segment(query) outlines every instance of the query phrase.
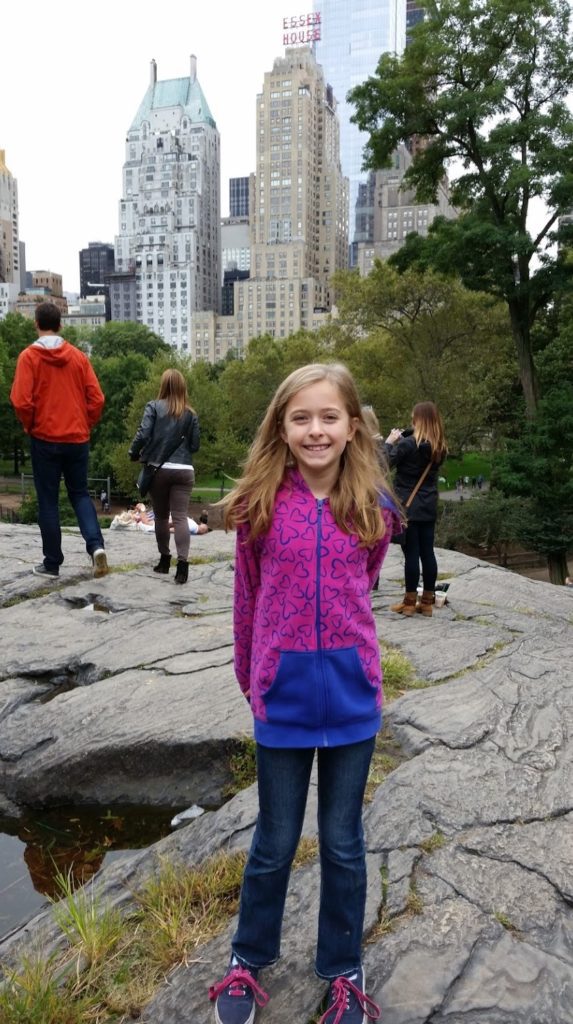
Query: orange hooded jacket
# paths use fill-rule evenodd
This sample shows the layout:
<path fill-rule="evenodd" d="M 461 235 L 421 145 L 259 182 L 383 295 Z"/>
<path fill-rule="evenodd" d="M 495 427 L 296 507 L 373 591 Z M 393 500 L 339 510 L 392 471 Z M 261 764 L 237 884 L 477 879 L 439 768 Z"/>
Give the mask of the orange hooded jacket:
<path fill-rule="evenodd" d="M 105 399 L 94 371 L 86 355 L 63 339 L 52 335 L 44 336 L 27 347 L 19 356 L 10 397 L 17 416 L 27 433 L 40 440 L 63 443 L 83 443 L 89 440 L 90 430 L 100 419 Z"/>

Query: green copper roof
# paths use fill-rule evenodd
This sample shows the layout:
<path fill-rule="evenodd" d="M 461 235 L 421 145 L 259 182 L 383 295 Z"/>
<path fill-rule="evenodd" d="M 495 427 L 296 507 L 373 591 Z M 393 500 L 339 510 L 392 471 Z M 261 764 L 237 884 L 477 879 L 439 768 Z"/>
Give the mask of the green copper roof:
<path fill-rule="evenodd" d="M 216 128 L 215 122 L 198 81 L 188 77 L 157 82 L 149 86 L 132 124 L 130 130 L 138 129 L 144 120 L 150 120 L 151 111 L 167 108 L 181 107 L 192 122 L 197 123 L 207 123 Z"/>

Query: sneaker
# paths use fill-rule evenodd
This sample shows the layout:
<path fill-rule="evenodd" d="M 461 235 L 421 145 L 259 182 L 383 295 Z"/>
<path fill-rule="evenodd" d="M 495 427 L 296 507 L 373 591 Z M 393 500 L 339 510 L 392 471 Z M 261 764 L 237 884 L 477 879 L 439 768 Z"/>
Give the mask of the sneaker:
<path fill-rule="evenodd" d="M 258 969 L 241 965 L 234 955 L 231 960 L 226 974 L 222 981 L 212 986 L 209 991 L 209 999 L 215 1002 L 215 1019 L 218 1024 L 252 1024 L 255 1016 L 256 1005 L 263 1007 L 268 1001 L 269 997 L 257 983 Z"/>
<path fill-rule="evenodd" d="M 109 573 L 109 568 L 106 554 L 103 548 L 98 548 L 91 555 L 94 568 L 94 577 L 99 578 Z"/>
<path fill-rule="evenodd" d="M 335 978 L 330 984 L 327 1010 L 320 1019 L 320 1024 L 367 1024 L 368 1020 L 379 1020 L 381 1013 L 380 1008 L 365 994 L 365 979 L 364 972 L 361 968 L 351 974 Z"/>
<path fill-rule="evenodd" d="M 33 574 L 40 576 L 46 575 L 53 577 L 59 577 L 59 568 L 48 568 L 43 562 L 32 569 Z"/>

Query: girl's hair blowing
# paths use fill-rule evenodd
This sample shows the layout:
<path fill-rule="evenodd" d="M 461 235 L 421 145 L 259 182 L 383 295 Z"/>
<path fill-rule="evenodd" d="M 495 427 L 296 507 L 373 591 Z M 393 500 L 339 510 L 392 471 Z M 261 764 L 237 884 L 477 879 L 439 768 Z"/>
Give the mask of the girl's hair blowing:
<path fill-rule="evenodd" d="M 232 529 L 241 523 L 249 523 L 251 541 L 269 529 L 275 498 L 288 466 L 294 464 L 289 448 L 281 436 L 287 404 L 300 391 L 316 383 L 327 381 L 337 389 L 351 421 L 357 427 L 353 439 L 348 442 L 341 458 L 339 476 L 329 497 L 331 511 L 339 527 L 347 533 L 356 533 L 363 544 L 371 545 L 384 535 L 384 523 L 380 513 L 380 493 L 391 494 L 391 489 L 378 464 L 373 438 L 365 422 L 356 386 L 348 369 L 342 364 L 310 364 L 292 372 L 277 389 L 253 442 L 245 463 L 243 476 L 222 503 L 225 508 L 225 526 Z"/>
<path fill-rule="evenodd" d="M 415 440 L 418 445 L 423 441 L 430 442 L 433 461 L 442 460 L 447 453 L 448 449 L 445 437 L 443 419 L 437 407 L 432 401 L 417 403 L 412 410 L 412 421 Z"/>
<path fill-rule="evenodd" d="M 187 385 L 185 379 L 179 370 L 175 369 L 166 369 L 162 375 L 159 389 L 158 398 L 166 401 L 169 415 L 176 418 L 180 417 L 186 409 L 194 413 L 189 404 L 188 399 Z"/>

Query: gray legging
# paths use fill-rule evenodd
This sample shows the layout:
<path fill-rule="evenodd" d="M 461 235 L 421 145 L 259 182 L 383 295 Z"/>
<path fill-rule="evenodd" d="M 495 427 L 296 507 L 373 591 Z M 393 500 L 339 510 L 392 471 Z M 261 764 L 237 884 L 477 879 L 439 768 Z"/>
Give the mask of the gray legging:
<path fill-rule="evenodd" d="M 434 549 L 434 539 L 435 521 L 424 522 L 420 521 L 410 521 L 407 527 L 405 543 L 403 546 L 405 558 L 405 588 L 407 592 L 413 592 L 417 589 L 420 573 L 420 561 L 422 566 L 423 585 L 426 591 L 434 591 L 437 574 L 437 564 Z"/>
<path fill-rule="evenodd" d="M 177 558 L 186 562 L 189 554 L 190 538 L 188 520 L 189 501 L 194 482 L 194 469 L 179 469 L 161 468 L 155 473 L 150 490 L 155 518 L 155 532 L 158 549 L 161 555 L 170 555 L 170 537 L 169 512 L 172 517 Z"/>

